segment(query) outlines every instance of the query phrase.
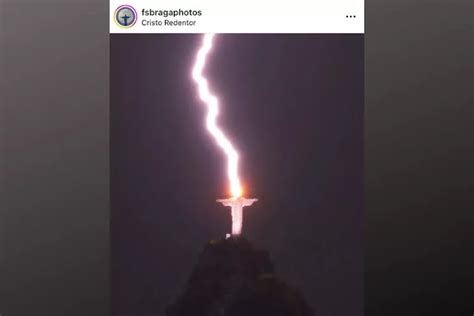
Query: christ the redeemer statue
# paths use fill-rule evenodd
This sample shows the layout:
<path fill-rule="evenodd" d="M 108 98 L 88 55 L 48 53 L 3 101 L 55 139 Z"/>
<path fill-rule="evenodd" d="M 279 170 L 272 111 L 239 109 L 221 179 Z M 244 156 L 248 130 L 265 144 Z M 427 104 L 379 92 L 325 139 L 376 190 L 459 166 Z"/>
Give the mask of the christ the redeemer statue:
<path fill-rule="evenodd" d="M 127 26 L 128 26 L 128 19 L 132 17 L 131 16 L 127 16 L 125 13 L 121 18 L 124 20 L 124 24 L 122 25 Z"/>
<path fill-rule="evenodd" d="M 235 197 L 227 199 L 219 199 L 215 201 L 222 203 L 225 206 L 231 206 L 232 224 L 232 235 L 240 235 L 242 231 L 243 213 L 243 207 L 250 206 L 255 202 L 259 200 L 255 198 L 248 199 L 241 197 Z"/>

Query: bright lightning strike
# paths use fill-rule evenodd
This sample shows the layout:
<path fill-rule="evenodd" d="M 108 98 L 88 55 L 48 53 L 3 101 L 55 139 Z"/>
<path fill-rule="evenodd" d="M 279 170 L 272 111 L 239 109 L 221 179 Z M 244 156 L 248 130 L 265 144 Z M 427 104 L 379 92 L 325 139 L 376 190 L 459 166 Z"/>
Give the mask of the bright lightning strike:
<path fill-rule="evenodd" d="M 207 79 L 203 76 L 202 72 L 206 63 L 206 59 L 210 50 L 211 51 L 214 34 L 205 34 L 203 38 L 202 45 L 199 50 L 196 59 L 192 72 L 192 76 L 197 85 L 201 100 L 206 104 L 208 111 L 206 122 L 207 129 L 214 138 L 219 146 L 225 153 L 227 157 L 227 173 L 230 184 L 231 195 L 236 198 L 242 196 L 242 189 L 238 174 L 238 162 L 239 156 L 232 144 L 225 135 L 219 128 L 216 123 L 219 107 L 218 99 L 209 91 Z"/>

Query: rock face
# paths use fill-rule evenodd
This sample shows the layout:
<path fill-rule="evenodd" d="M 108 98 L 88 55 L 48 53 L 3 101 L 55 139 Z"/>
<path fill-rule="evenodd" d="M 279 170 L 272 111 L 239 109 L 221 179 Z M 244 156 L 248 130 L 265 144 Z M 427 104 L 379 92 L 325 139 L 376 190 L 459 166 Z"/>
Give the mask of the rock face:
<path fill-rule="evenodd" d="M 255 249 L 249 241 L 242 237 L 233 237 L 226 239 L 212 240 L 207 243 L 199 257 L 199 261 L 192 272 L 183 295 L 173 304 L 167 308 L 166 316 L 261 316 L 265 315 L 278 316 L 310 316 L 314 315 L 300 293 L 296 290 L 291 288 L 277 278 L 274 273 L 274 268 L 266 251 Z"/>

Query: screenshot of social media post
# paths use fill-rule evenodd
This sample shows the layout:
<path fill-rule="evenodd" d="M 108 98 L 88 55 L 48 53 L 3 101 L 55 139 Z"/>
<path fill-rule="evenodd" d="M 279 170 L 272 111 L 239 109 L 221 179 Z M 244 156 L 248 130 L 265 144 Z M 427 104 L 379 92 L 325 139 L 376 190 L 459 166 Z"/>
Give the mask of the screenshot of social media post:
<path fill-rule="evenodd" d="M 270 5 L 247 1 L 229 3 L 225 1 L 122 1 L 110 0 L 110 179 L 111 307 L 113 316 L 294 316 L 363 315 L 364 91 L 364 2 L 359 0 L 275 1 Z"/>

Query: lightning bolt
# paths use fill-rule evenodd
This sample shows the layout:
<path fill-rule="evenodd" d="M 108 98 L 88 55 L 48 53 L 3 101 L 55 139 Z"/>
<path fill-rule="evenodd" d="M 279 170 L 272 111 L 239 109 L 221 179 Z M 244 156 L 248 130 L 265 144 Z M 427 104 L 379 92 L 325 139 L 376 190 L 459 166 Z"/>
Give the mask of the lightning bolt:
<path fill-rule="evenodd" d="M 226 136 L 217 125 L 216 121 L 219 111 L 219 103 L 217 97 L 209 91 L 207 79 L 203 76 L 202 72 L 206 63 L 207 56 L 212 47 L 214 34 L 205 34 L 203 37 L 202 44 L 198 52 L 192 72 L 192 76 L 197 86 L 200 99 L 202 100 L 207 107 L 208 111 L 206 121 L 206 127 L 217 143 L 219 147 L 223 150 L 227 157 L 227 174 L 230 185 L 230 189 L 233 197 L 238 197 L 242 195 L 242 189 L 238 174 L 238 161 L 239 157 L 237 152 L 232 144 Z"/>

